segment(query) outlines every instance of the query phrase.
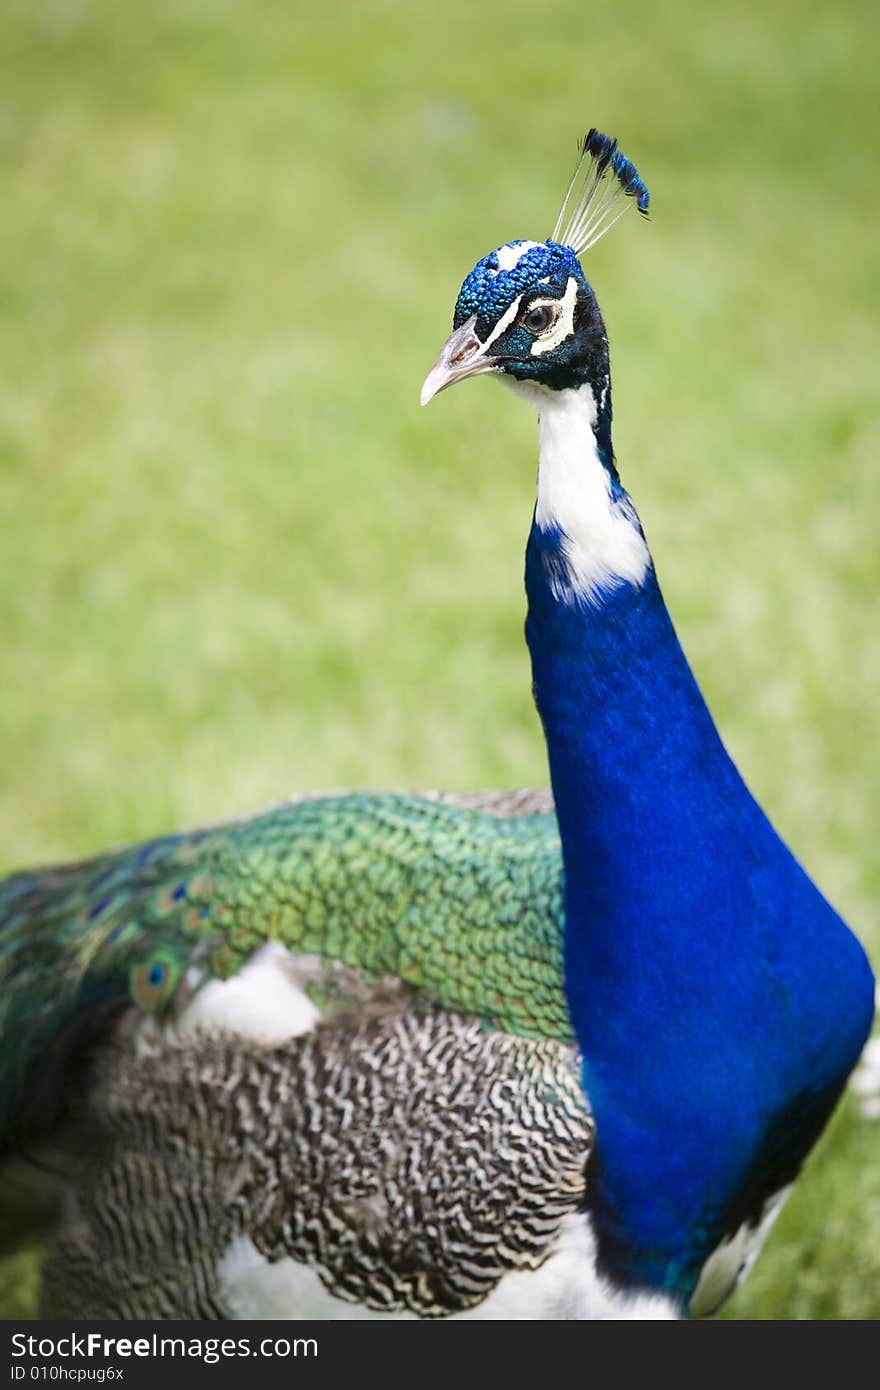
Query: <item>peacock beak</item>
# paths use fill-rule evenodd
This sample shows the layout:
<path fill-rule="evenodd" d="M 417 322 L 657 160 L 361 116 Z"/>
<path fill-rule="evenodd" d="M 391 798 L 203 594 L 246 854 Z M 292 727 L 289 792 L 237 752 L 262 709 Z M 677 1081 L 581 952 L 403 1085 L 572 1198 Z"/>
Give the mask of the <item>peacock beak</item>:
<path fill-rule="evenodd" d="M 423 407 L 437 394 L 457 382 L 469 377 L 496 370 L 496 359 L 487 353 L 485 344 L 475 334 L 475 314 L 454 331 L 442 348 L 437 362 L 426 378 L 421 390 L 420 402 Z"/>

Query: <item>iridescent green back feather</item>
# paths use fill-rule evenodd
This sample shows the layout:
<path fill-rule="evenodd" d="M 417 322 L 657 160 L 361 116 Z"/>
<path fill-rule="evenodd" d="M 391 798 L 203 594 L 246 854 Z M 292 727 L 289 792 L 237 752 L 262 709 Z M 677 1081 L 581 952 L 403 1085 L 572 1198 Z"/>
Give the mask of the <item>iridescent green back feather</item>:
<path fill-rule="evenodd" d="M 440 1005 L 482 1017 L 489 1026 L 531 1037 L 571 1038 L 562 980 L 562 895 L 559 839 L 553 814 L 502 815 L 413 796 L 387 793 L 304 799 L 250 819 L 152 841 L 81 863 L 14 875 L 0 885 L 0 1147 L 16 1135 L 21 1098 L 66 1033 L 131 1001 L 143 1011 L 160 1011 L 210 977 L 228 977 L 265 940 L 276 939 L 293 951 L 340 960 L 377 978 L 391 972 Z"/>

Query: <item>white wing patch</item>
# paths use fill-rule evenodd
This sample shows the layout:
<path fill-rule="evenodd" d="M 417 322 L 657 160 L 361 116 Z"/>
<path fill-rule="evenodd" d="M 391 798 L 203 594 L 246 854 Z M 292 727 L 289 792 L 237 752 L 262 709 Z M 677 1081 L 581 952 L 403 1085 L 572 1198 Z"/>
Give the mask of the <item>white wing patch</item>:
<path fill-rule="evenodd" d="M 861 1060 L 850 1082 L 851 1087 L 858 1097 L 862 1115 L 864 1119 L 873 1121 L 880 1120 L 880 1034 L 869 1040 L 863 1052 Z"/>
<path fill-rule="evenodd" d="M 555 1248 L 541 1267 L 532 1271 L 513 1271 L 502 1278 L 490 1294 L 475 1307 L 450 1315 L 449 1320 L 673 1320 L 678 1315 L 671 1301 L 662 1295 L 618 1293 L 596 1275 L 594 1238 L 586 1215 L 564 1217 Z M 272 1263 L 260 1254 L 247 1236 L 238 1236 L 226 1250 L 218 1269 L 222 1303 L 229 1316 L 236 1319 L 274 1319 L 413 1320 L 416 1315 L 408 1311 L 382 1312 L 337 1297 L 328 1291 L 313 1268 L 289 1258 Z"/>
<path fill-rule="evenodd" d="M 151 1053 L 160 1046 L 187 1043 L 198 1037 L 230 1033 L 269 1045 L 276 1045 L 309 1031 L 319 1018 L 319 1011 L 305 991 L 311 976 L 308 957 L 295 958 L 279 942 L 268 942 L 260 948 L 235 975 L 226 980 L 212 980 L 199 989 L 177 1020 L 159 1022 L 152 1018 L 145 1018 L 137 1034 L 137 1049 L 140 1057 Z"/>
<path fill-rule="evenodd" d="M 719 1245 L 703 1266 L 699 1280 L 690 1302 L 689 1310 L 692 1317 L 701 1317 L 714 1313 L 751 1270 L 761 1248 L 792 1189 L 792 1184 L 776 1192 L 765 1204 L 759 1223 L 755 1225 L 745 1224 Z"/>

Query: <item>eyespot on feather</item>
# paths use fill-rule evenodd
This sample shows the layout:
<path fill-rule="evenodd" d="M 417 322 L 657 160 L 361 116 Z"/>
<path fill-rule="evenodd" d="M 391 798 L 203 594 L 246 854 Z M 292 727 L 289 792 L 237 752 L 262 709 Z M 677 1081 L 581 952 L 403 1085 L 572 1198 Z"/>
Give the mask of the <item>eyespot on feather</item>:
<path fill-rule="evenodd" d="M 180 965 L 170 952 L 156 952 L 146 960 L 132 967 L 129 986 L 132 1000 L 141 1011 L 151 1013 L 162 1007 L 172 995 L 180 975 Z"/>

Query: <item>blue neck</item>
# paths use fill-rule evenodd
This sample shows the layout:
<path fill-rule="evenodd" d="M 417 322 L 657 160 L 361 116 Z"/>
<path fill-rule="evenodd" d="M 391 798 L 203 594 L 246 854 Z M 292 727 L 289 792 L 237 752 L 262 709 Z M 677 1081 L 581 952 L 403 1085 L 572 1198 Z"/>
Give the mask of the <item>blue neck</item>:
<path fill-rule="evenodd" d="M 598 1123 L 592 1210 L 603 1268 L 618 1283 L 662 1288 L 686 1304 L 705 1258 L 728 1232 L 758 1212 L 768 1195 L 791 1180 L 822 1126 L 865 1040 L 873 1010 L 873 982 L 861 948 L 781 842 L 732 765 L 680 646 L 651 566 L 641 584 L 619 583 L 589 601 L 562 592 L 554 578 L 566 563 L 564 530 L 533 523 L 526 556 L 527 624 L 535 698 L 544 727 L 563 850 L 566 887 L 566 982 L 573 1022 L 584 1054 L 584 1083 Z"/>

